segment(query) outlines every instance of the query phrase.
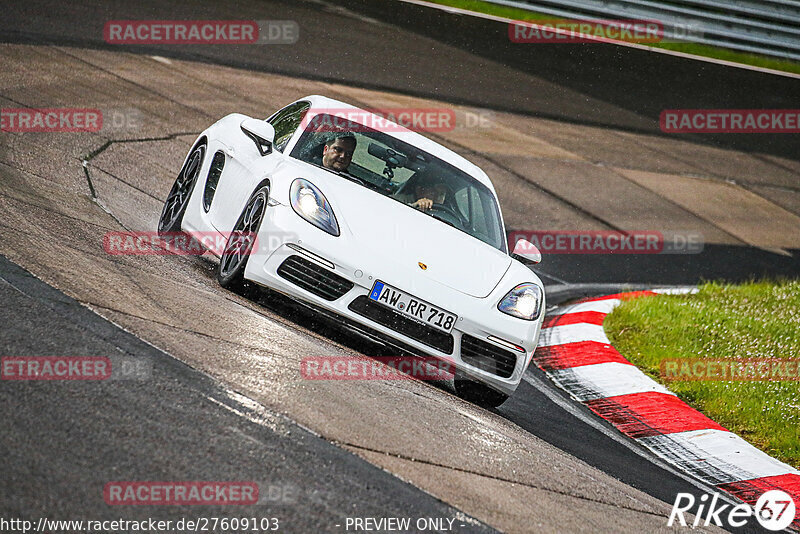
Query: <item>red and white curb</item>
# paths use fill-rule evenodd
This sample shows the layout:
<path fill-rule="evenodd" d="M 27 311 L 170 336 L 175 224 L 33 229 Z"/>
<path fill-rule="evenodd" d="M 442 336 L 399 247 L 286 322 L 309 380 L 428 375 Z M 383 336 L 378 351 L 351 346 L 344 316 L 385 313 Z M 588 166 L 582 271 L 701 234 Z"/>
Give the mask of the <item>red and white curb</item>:
<path fill-rule="evenodd" d="M 609 422 L 621 432 L 639 443 L 669 463 L 707 483 L 733 495 L 744 502 L 754 505 L 761 494 L 768 490 L 779 489 L 791 495 L 800 510 L 800 472 L 764 453 L 677 398 L 673 393 L 644 374 L 611 346 L 602 326 L 605 317 L 624 299 L 654 295 L 658 293 L 684 293 L 688 291 L 670 289 L 622 293 L 584 301 L 557 309 L 545 320 L 533 362 L 572 397 Z M 800 529 L 800 519 L 796 519 L 792 527 Z"/>

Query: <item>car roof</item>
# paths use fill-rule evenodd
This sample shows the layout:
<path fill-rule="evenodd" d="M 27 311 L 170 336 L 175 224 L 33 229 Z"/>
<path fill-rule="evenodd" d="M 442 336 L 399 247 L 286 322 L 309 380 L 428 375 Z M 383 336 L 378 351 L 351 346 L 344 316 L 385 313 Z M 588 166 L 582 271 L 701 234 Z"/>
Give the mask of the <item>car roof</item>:
<path fill-rule="evenodd" d="M 482 169 L 451 150 L 432 140 L 414 131 L 398 125 L 396 131 L 393 127 L 392 132 L 385 132 L 386 134 L 417 147 L 442 160 L 466 172 L 488 187 L 496 197 L 496 193 L 492 182 Z M 376 119 L 395 123 L 356 106 L 327 97 L 319 95 L 310 95 L 295 102 L 306 101 L 312 104 L 309 113 L 315 114 L 333 111 L 356 110 L 376 117 Z"/>

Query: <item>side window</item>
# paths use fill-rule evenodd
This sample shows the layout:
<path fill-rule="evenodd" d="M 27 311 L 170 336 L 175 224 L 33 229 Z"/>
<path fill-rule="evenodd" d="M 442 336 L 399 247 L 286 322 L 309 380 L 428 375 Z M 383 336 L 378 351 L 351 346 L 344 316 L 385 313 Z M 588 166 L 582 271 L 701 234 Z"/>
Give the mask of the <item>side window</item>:
<path fill-rule="evenodd" d="M 275 149 L 282 152 L 295 132 L 302 122 L 311 105 L 307 102 L 297 102 L 281 110 L 267 121 L 275 128 Z"/>

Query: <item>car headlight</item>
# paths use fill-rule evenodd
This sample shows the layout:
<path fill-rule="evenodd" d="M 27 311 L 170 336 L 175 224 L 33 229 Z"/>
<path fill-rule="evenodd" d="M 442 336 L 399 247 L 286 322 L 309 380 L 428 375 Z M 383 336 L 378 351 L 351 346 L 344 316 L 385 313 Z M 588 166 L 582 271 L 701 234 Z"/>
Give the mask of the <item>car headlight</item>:
<path fill-rule="evenodd" d="M 538 318 L 540 314 L 542 305 L 542 290 L 538 285 L 531 283 L 524 283 L 518 285 L 505 296 L 498 305 L 498 309 L 502 312 L 512 316 L 527 320 L 534 320 Z"/>
<path fill-rule="evenodd" d="M 332 209 L 329 204 L 325 196 L 321 193 L 319 189 L 305 179 L 299 178 L 292 183 L 290 190 L 290 194 L 291 206 L 298 215 L 307 221 L 330 234 L 336 236 L 340 235 L 339 227 Z"/>

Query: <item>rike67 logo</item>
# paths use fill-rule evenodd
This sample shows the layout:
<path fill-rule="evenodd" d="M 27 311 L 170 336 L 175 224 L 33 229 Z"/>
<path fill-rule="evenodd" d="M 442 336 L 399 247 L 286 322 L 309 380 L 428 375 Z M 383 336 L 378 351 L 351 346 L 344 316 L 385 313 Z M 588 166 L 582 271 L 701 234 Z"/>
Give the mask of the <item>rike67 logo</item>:
<path fill-rule="evenodd" d="M 689 493 L 678 493 L 667 523 L 670 528 L 677 521 L 678 525 L 696 527 L 701 525 L 706 527 L 712 524 L 721 527 L 744 527 L 753 516 L 762 527 L 771 531 L 782 531 L 792 524 L 796 516 L 796 506 L 792 497 L 784 491 L 778 490 L 770 490 L 761 495 L 758 499 L 754 507 L 745 503 L 734 505 L 721 503 L 720 494 L 714 493 L 709 500 L 709 494 L 701 494 L 696 511 L 694 508 L 696 503 L 695 496 Z M 689 525 L 685 514 L 693 513 L 695 517 L 694 521 Z"/>

